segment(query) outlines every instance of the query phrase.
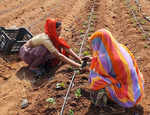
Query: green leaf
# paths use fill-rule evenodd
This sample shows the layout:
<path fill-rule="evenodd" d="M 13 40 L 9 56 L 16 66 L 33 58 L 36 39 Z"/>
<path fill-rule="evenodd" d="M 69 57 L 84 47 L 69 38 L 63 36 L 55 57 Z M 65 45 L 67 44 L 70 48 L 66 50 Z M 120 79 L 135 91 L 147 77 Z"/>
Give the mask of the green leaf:
<path fill-rule="evenodd" d="M 73 71 L 73 67 L 71 65 L 68 69 L 68 71 Z"/>
<path fill-rule="evenodd" d="M 144 19 L 140 19 L 140 22 L 143 26 L 146 22 L 146 20 Z"/>
<path fill-rule="evenodd" d="M 65 84 L 62 82 L 61 83 L 57 83 L 56 86 L 57 89 L 61 88 L 65 88 Z"/>
<path fill-rule="evenodd" d="M 80 30 L 80 34 L 84 34 L 84 30 Z"/>
<path fill-rule="evenodd" d="M 87 26 L 85 25 L 83 25 L 84 30 Z"/>
<path fill-rule="evenodd" d="M 84 25 L 88 25 L 88 22 L 86 21 L 82 24 Z"/>
<path fill-rule="evenodd" d="M 55 104 L 56 103 L 54 98 L 49 98 L 45 100 L 47 101 L 45 102 L 48 102 L 52 104 Z"/>
<path fill-rule="evenodd" d="M 148 35 L 147 34 L 143 34 L 143 39 L 147 39 L 148 37 Z"/>
<path fill-rule="evenodd" d="M 85 46 L 87 47 L 85 48 L 90 49 L 90 46 L 88 45 Z"/>
<path fill-rule="evenodd" d="M 69 109 L 69 115 L 74 115 L 74 113 L 72 109 Z"/>
<path fill-rule="evenodd" d="M 94 25 L 94 23 L 92 22 L 90 24 L 92 28 Z"/>
<path fill-rule="evenodd" d="M 90 52 L 88 51 L 84 51 L 83 54 L 85 56 L 89 56 L 90 54 Z"/>
<path fill-rule="evenodd" d="M 138 10 L 137 9 L 137 7 L 135 6 L 131 6 L 130 9 L 134 11 Z"/>
<path fill-rule="evenodd" d="M 148 48 L 148 46 L 146 45 L 144 45 L 144 48 Z"/>
<path fill-rule="evenodd" d="M 90 29 L 90 32 L 94 32 L 95 30 L 94 26 L 93 28 L 92 26 Z"/>
<path fill-rule="evenodd" d="M 93 15 L 93 19 L 95 20 L 96 19 L 96 15 Z"/>
<path fill-rule="evenodd" d="M 75 71 L 77 72 L 75 73 L 80 74 L 80 71 L 78 70 Z"/>
<path fill-rule="evenodd" d="M 75 94 L 76 98 L 82 97 L 81 96 L 81 89 L 79 87 L 75 92 Z"/>
<path fill-rule="evenodd" d="M 88 37 L 92 36 L 91 35 L 91 33 L 88 33 Z"/>

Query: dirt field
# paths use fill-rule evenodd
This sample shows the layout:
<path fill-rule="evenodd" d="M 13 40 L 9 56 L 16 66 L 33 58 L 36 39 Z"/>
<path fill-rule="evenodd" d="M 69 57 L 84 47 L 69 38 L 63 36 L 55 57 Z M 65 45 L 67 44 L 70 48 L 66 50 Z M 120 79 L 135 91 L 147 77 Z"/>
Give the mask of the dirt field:
<path fill-rule="evenodd" d="M 64 101 L 64 97 L 66 93 L 73 74 L 73 72 L 70 68 L 70 65 L 66 64 L 52 68 L 50 73 L 37 80 L 33 76 L 28 70 L 26 64 L 18 59 L 16 55 L 12 55 L 6 56 L 0 54 L 0 115 L 57 115 L 59 114 Z M 138 115 L 150 115 L 150 73 L 150 41 L 147 39 L 150 35 L 150 22 L 144 19 L 143 15 L 146 16 L 150 16 L 150 0 L 105 0 L 95 0 L 94 6 L 94 10 L 91 27 L 90 31 L 87 37 L 96 30 L 101 28 L 105 28 L 111 31 L 114 37 L 120 42 L 126 45 L 131 51 L 134 55 L 138 63 L 138 65 L 144 76 L 145 82 L 145 94 L 143 99 L 140 104 L 141 108 L 133 108 L 128 112 L 120 114 L 112 114 L 115 115 L 135 115 L 134 112 L 135 111 L 139 113 Z M 88 27 L 87 23 L 89 18 L 91 6 L 94 0 L 0 0 L 0 26 L 7 27 L 26 27 L 35 35 L 39 33 L 44 32 L 44 25 L 46 18 L 57 18 L 63 22 L 62 35 L 72 47 L 75 52 L 79 54 L 79 50 L 84 34 Z M 104 115 L 104 113 L 100 113 L 99 109 L 92 106 L 90 101 L 88 97 L 89 95 L 84 92 L 80 98 L 75 98 L 75 91 L 79 88 L 86 89 L 88 86 L 88 73 L 78 73 L 75 78 L 74 83 L 69 96 L 67 103 L 64 110 L 64 115 L 73 115 L 73 114 L 68 114 L 70 110 L 74 111 L 74 114 L 75 115 Z M 137 19 L 140 24 L 148 34 L 144 35 L 139 26 L 134 20 L 131 14 L 131 10 L 136 12 Z M 30 105 L 26 108 L 22 110 L 20 106 L 23 99 L 28 99 Z M 56 84 L 62 82 L 65 84 L 65 88 L 62 90 L 56 90 Z M 57 104 L 49 104 L 45 100 L 49 98 L 54 98 L 56 103 Z M 88 50 L 88 46 L 86 42 L 83 48 L 83 52 Z M 129 2 L 130 7 L 127 7 L 126 1 L 130 1 Z M 110 112 L 106 112 L 107 115 L 110 115 Z"/>

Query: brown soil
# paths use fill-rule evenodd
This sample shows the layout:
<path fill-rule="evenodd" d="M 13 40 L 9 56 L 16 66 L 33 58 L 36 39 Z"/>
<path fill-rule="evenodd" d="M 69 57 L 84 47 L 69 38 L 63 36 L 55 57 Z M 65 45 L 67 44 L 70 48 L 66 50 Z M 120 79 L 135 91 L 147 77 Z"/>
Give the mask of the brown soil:
<path fill-rule="evenodd" d="M 16 55 L 11 55 L 5 56 L 0 53 L 0 115 L 55 115 L 59 114 L 64 101 L 64 97 L 66 93 L 74 71 L 69 71 L 70 65 L 65 64 L 51 69 L 50 73 L 37 80 L 33 76 L 28 70 L 26 64 L 18 59 Z M 53 18 L 57 18 L 63 22 L 63 26 L 62 35 L 68 42 L 72 47 L 74 51 L 78 53 L 80 48 L 83 36 L 80 30 L 86 31 L 88 18 L 90 11 L 92 0 L 34 0 L 1 0 L 0 3 L 0 26 L 9 27 L 20 27 L 20 26 L 28 28 L 34 35 L 40 33 L 44 31 L 44 23 L 47 17 Z M 137 60 L 140 69 L 144 75 L 145 83 L 145 94 L 140 104 L 140 107 L 133 108 L 129 110 L 125 113 L 115 113 L 112 115 L 134 115 L 134 111 L 138 112 L 141 115 L 150 115 L 150 92 L 149 88 L 150 80 L 149 76 L 150 74 L 150 56 L 149 58 L 150 50 L 150 42 L 144 38 L 142 33 L 143 32 L 139 31 L 139 26 L 134 22 L 130 13 L 130 9 L 127 6 L 125 0 L 96 0 L 95 5 L 94 14 L 95 18 L 92 20 L 91 29 L 88 36 L 96 30 L 102 28 L 106 28 L 111 31 L 114 37 L 120 42 L 126 45 L 131 51 L 134 55 Z M 89 94 L 82 89 L 82 96 L 79 98 L 75 98 L 75 92 L 77 88 L 87 89 L 88 85 L 88 73 L 81 73 L 76 75 L 73 86 L 69 95 L 69 98 L 65 107 L 64 115 L 69 115 L 69 110 L 73 110 L 75 115 L 103 115 L 105 114 L 110 115 L 109 111 L 102 113 L 100 108 L 94 108 L 89 99 Z M 141 7 L 140 11 L 135 2 L 131 0 L 130 5 L 134 6 L 137 16 L 139 20 L 143 20 L 143 14 L 149 16 L 150 12 L 150 0 L 139 0 L 140 5 Z M 140 21 L 143 27 L 146 32 L 150 33 L 150 22 L 146 21 Z M 22 99 L 27 98 L 30 104 L 27 108 L 23 109 L 20 107 Z M 56 90 L 56 83 L 60 82 L 65 82 L 65 89 L 61 90 Z M 55 99 L 56 104 L 47 104 L 46 99 L 50 97 Z M 86 42 L 84 45 L 83 51 L 88 50 L 88 46 Z"/>

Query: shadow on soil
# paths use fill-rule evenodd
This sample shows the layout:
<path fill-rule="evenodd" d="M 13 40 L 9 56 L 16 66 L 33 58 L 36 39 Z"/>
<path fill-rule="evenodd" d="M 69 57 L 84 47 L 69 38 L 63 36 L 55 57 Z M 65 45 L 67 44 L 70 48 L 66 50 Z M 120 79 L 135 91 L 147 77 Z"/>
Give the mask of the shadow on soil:
<path fill-rule="evenodd" d="M 107 106 L 103 107 L 99 108 L 101 107 L 97 107 L 91 103 L 90 108 L 89 106 L 88 112 L 84 115 L 144 115 L 144 108 L 140 105 L 138 105 L 132 108 L 123 108 L 118 105 L 110 100 L 108 98 Z M 86 97 L 89 101 L 90 99 L 90 91 L 88 90 L 81 89 L 81 93 L 83 97 Z"/>
<path fill-rule="evenodd" d="M 24 67 L 20 68 L 21 69 L 17 71 L 16 76 L 21 80 L 27 80 L 31 82 L 32 86 L 36 88 L 36 87 L 40 88 L 47 84 L 49 80 L 51 80 L 55 74 L 56 71 L 61 65 L 55 67 L 51 67 L 49 71 L 45 73 L 44 74 L 44 75 L 37 77 L 30 71 L 29 71 L 28 67 Z"/>
<path fill-rule="evenodd" d="M 89 108 L 87 113 L 84 115 L 144 115 L 144 111 L 142 106 L 139 105 L 133 108 L 128 109 L 120 110 L 120 108 L 115 108 L 117 110 L 114 111 L 110 110 L 114 107 L 109 106 L 111 107 L 99 108 L 100 107 L 95 107 L 92 103 Z"/>

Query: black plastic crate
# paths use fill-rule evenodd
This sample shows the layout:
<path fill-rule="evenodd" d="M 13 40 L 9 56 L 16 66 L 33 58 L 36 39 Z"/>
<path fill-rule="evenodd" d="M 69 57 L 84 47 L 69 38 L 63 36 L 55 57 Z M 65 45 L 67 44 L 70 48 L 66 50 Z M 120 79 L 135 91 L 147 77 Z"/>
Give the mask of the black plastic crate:
<path fill-rule="evenodd" d="M 21 46 L 27 41 L 33 37 L 33 36 L 28 30 L 24 28 L 12 29 L 5 29 L 4 27 L 0 27 L 0 51 L 6 53 L 18 52 Z"/>

